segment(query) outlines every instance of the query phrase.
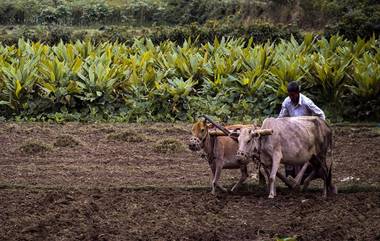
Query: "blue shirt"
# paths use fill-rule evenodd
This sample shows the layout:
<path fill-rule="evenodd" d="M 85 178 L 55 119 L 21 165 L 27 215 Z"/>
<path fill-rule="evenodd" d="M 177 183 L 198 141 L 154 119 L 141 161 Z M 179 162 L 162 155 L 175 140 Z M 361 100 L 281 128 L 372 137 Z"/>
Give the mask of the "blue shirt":
<path fill-rule="evenodd" d="M 323 111 L 317 106 L 316 106 L 312 100 L 300 93 L 299 96 L 299 102 L 295 105 L 294 105 L 289 97 L 288 97 L 284 100 L 282 104 L 282 108 L 278 117 L 280 118 L 283 117 L 287 117 L 308 116 L 317 116 L 325 120 L 325 115 Z"/>

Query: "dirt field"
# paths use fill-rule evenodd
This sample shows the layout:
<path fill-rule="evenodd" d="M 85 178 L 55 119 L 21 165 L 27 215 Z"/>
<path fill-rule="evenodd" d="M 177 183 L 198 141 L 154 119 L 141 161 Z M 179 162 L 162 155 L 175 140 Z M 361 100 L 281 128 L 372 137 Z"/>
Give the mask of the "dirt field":
<path fill-rule="evenodd" d="M 380 240 L 380 130 L 373 128 L 335 127 L 334 180 L 341 193 L 323 200 L 321 194 L 322 182 L 314 181 L 309 192 L 299 193 L 287 189 L 278 182 L 278 196 L 273 200 L 269 200 L 265 188 L 259 187 L 254 175 L 257 171 L 251 166 L 252 177 L 238 193 L 220 193 L 213 197 L 210 192 L 210 171 L 206 160 L 202 159 L 201 154 L 188 151 L 186 145 L 190 132 L 190 124 L 155 124 L 149 125 L 127 124 L 28 124 L 0 123 L 0 240 L 275 240 L 279 238 L 293 237 L 298 240 Z M 223 170 L 221 183 L 230 188 L 239 178 L 239 170 Z"/>

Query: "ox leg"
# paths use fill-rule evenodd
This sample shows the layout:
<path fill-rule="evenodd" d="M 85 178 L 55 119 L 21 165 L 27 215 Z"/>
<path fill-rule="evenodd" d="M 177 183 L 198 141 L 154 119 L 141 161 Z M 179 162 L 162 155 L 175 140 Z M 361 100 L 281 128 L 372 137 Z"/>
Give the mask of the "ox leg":
<path fill-rule="evenodd" d="M 324 184 L 323 193 L 323 197 L 327 197 L 327 193 L 328 193 L 330 178 L 332 177 L 329 177 L 329 170 L 326 163 L 326 159 L 325 155 L 321 155 L 319 156 L 315 156 L 315 162 L 318 164 L 315 166 L 319 166 L 318 174 L 323 177 Z"/>
<path fill-rule="evenodd" d="M 268 193 L 270 189 L 270 185 L 269 178 L 270 174 L 268 168 L 263 165 L 261 168 L 262 168 L 261 170 L 263 174 L 267 185 L 266 185 Z"/>
<path fill-rule="evenodd" d="M 216 193 L 216 186 L 224 192 L 228 192 L 227 191 L 223 186 L 219 184 L 220 174 L 221 176 L 222 166 L 217 164 L 216 164 L 215 173 L 212 184 L 212 194 L 215 195 Z M 222 161 L 215 160 L 215 164 L 216 163 L 218 163 Z"/>
<path fill-rule="evenodd" d="M 333 194 L 337 194 L 338 193 L 338 189 L 337 189 L 336 185 L 335 185 L 331 183 L 329 189 L 329 193 Z"/>
<path fill-rule="evenodd" d="M 276 194 L 276 190 L 275 185 L 276 175 L 279 168 L 282 157 L 280 153 L 279 152 L 275 152 L 273 155 L 272 164 L 272 169 L 270 175 L 269 181 L 270 191 L 268 198 L 274 198 Z"/>
<path fill-rule="evenodd" d="M 328 179 L 332 177 L 329 177 L 329 171 L 326 164 L 326 163 L 324 159 L 324 164 L 325 168 L 323 168 L 324 176 L 323 174 L 324 178 L 323 177 L 324 181 L 324 184 L 323 197 L 326 198 L 328 193 L 329 193 L 329 186 L 330 180 Z"/>
<path fill-rule="evenodd" d="M 309 175 L 304 181 L 303 188 L 302 186 L 302 191 L 306 191 L 306 190 L 309 185 L 311 181 L 312 180 L 314 179 L 316 172 L 316 171 L 314 168 L 311 173 Z"/>
<path fill-rule="evenodd" d="M 248 172 L 247 165 L 242 165 L 240 168 L 241 172 L 241 176 L 239 180 L 233 187 L 231 190 L 233 192 L 238 188 L 240 187 L 242 183 L 246 180 L 248 176 Z"/>
<path fill-rule="evenodd" d="M 280 172 L 277 172 L 276 175 L 279 179 L 285 183 L 289 188 L 292 188 L 293 184 L 293 182 L 289 181 L 289 179 L 284 175 Z M 269 178 L 270 174 L 267 168 L 263 166 L 261 170 L 262 174 L 263 176 L 264 174 L 263 181 L 264 179 L 267 184 L 268 182 L 268 192 L 269 190 Z"/>
<path fill-rule="evenodd" d="M 333 184 L 332 175 L 331 169 L 329 169 L 333 167 L 329 166 L 331 167 L 329 168 L 326 167 L 327 170 L 328 168 L 328 174 L 326 176 L 327 181 L 326 179 L 327 193 L 329 194 L 336 194 L 338 193 L 338 189 L 337 189 L 336 185 Z"/>
<path fill-rule="evenodd" d="M 327 182 L 328 181 L 324 180 L 324 186 L 323 193 L 323 197 L 326 198 L 327 196 L 327 188 L 328 190 Z"/>
<path fill-rule="evenodd" d="M 264 186 L 268 183 L 270 182 L 267 179 L 269 175 L 269 173 L 267 173 L 265 167 L 263 166 L 259 168 L 259 186 Z"/>
<path fill-rule="evenodd" d="M 215 179 L 216 167 L 215 162 L 211 162 L 213 163 L 210 163 L 210 168 L 212 172 L 212 180 L 211 184 L 212 190 L 211 192 L 214 196 L 215 194 L 215 187 L 213 183 L 214 179 Z"/>
<path fill-rule="evenodd" d="M 338 192 L 337 187 L 333 184 L 326 181 L 324 183 L 324 188 L 323 197 L 327 197 L 328 193 L 329 195 L 332 194 L 337 194 Z"/>
<path fill-rule="evenodd" d="M 294 184 L 294 182 L 290 181 L 289 178 L 290 176 L 287 177 L 282 174 L 281 172 L 277 172 L 276 176 L 288 186 L 289 188 L 293 188 Z"/>
<path fill-rule="evenodd" d="M 269 178 L 270 174 L 267 168 L 263 165 L 260 170 L 260 172 L 262 176 L 263 180 L 263 184 L 268 184 L 268 192 L 269 190 Z M 287 177 L 280 172 L 277 172 L 276 175 L 279 179 L 285 183 L 289 188 L 292 188 L 294 184 L 294 183 L 290 181 Z M 259 180 L 260 182 L 260 179 Z"/>
<path fill-rule="evenodd" d="M 308 163 L 310 162 L 306 162 L 302 167 L 300 171 L 298 173 L 294 180 L 294 183 L 292 187 L 295 188 L 299 188 L 301 182 L 305 172 L 310 164 Z M 292 179 L 291 175 L 290 177 L 289 175 L 288 179 Z"/>

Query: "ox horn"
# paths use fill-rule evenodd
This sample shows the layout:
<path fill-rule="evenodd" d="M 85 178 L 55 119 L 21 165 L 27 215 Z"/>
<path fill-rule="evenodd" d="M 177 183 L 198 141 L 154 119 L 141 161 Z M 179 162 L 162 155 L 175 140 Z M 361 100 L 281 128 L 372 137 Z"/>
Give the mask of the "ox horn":
<path fill-rule="evenodd" d="M 255 131 L 254 130 L 254 134 L 258 136 L 265 136 L 273 134 L 273 129 L 260 129 Z"/>

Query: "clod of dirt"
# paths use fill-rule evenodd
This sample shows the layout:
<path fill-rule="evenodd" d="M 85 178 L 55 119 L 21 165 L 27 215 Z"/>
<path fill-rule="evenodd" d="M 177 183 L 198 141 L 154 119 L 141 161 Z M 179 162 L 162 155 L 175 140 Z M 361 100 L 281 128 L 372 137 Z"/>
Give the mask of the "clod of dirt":
<path fill-rule="evenodd" d="M 134 131 L 130 130 L 127 130 L 120 133 L 113 133 L 108 135 L 107 138 L 107 139 L 111 140 L 115 140 L 131 142 L 143 142 L 145 138 L 140 134 Z"/>
<path fill-rule="evenodd" d="M 172 138 L 166 138 L 168 139 L 163 139 L 159 141 L 154 145 L 154 149 L 156 152 L 163 153 L 171 153 L 180 152 L 184 150 L 184 147 L 182 143 L 176 139 Z"/>
<path fill-rule="evenodd" d="M 59 147 L 72 147 L 76 146 L 80 144 L 78 140 L 77 140 L 73 137 L 69 135 L 62 135 L 57 137 L 55 143 L 54 141 L 54 146 Z"/>
<path fill-rule="evenodd" d="M 51 147 L 44 143 L 37 141 L 27 141 L 27 142 L 23 144 L 20 148 L 20 151 L 26 154 L 35 154 L 45 152 L 50 150 L 51 148 Z"/>

